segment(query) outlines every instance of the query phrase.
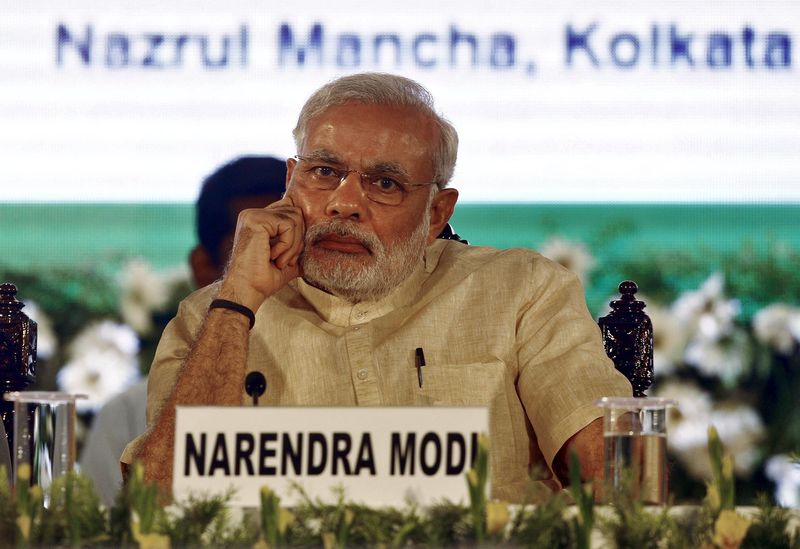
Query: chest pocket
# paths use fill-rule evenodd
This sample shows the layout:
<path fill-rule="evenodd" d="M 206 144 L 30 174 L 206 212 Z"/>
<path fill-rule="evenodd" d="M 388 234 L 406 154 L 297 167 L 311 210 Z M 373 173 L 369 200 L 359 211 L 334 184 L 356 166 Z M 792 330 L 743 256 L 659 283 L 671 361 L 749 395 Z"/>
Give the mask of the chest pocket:
<path fill-rule="evenodd" d="M 501 361 L 487 363 L 472 363 L 453 365 L 432 365 L 423 367 L 423 388 L 416 393 L 416 404 L 432 406 L 457 406 L 462 405 L 491 407 L 499 396 L 505 400 L 506 374 L 506 367 Z"/>

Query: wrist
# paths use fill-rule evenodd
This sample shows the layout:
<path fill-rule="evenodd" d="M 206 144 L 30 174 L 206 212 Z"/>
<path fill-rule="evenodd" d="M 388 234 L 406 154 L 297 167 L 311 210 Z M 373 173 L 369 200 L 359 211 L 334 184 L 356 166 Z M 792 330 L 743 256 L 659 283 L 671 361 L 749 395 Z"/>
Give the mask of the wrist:
<path fill-rule="evenodd" d="M 237 303 L 247 308 L 255 313 L 263 302 L 268 296 L 252 288 L 245 285 L 235 283 L 235 281 L 226 276 L 221 283 L 218 291 L 213 299 L 223 299 Z"/>
<path fill-rule="evenodd" d="M 250 308 L 233 301 L 225 299 L 215 298 L 211 303 L 208 310 L 217 309 L 223 309 L 231 311 L 241 315 L 246 318 L 249 324 L 249 329 L 252 329 L 255 323 L 255 314 Z"/>

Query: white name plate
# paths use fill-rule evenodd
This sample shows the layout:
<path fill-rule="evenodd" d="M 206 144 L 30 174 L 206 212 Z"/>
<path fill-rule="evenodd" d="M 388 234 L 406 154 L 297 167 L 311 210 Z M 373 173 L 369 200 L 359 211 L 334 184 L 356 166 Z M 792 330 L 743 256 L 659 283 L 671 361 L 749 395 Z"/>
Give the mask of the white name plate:
<path fill-rule="evenodd" d="M 201 495 L 220 494 L 235 488 L 232 506 L 260 506 L 259 491 L 266 484 L 289 505 L 300 500 L 291 484 L 297 483 L 311 496 L 333 501 L 333 487 L 343 486 L 348 500 L 374 506 L 401 505 L 409 496 L 424 505 L 446 498 L 456 502 L 469 500 L 465 474 L 471 468 L 477 452 L 478 434 L 488 433 L 488 410 L 481 407 L 177 407 L 173 494 L 179 499 L 190 494 Z"/>

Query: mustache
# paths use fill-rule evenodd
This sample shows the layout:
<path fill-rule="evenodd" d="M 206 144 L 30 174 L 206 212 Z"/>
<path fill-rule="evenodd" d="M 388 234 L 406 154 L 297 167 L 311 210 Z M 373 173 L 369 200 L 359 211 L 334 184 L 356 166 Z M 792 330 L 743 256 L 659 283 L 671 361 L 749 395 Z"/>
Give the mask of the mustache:
<path fill-rule="evenodd" d="M 321 222 L 306 228 L 305 241 L 305 246 L 310 247 L 322 240 L 329 235 L 333 235 L 341 237 L 354 238 L 372 254 L 383 249 L 382 244 L 376 235 L 350 222 L 335 220 Z"/>

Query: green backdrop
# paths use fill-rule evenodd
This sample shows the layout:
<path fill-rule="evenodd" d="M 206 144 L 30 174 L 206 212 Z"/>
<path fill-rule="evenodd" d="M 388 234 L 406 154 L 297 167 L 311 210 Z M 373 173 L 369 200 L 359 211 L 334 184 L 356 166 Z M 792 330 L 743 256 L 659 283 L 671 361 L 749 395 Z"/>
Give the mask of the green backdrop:
<path fill-rule="evenodd" d="M 623 271 L 629 262 L 661 261 L 674 256 L 676 261 L 691 261 L 703 276 L 723 268 L 724 254 L 749 254 L 760 257 L 761 264 L 780 261 L 781 250 L 796 253 L 800 248 L 800 204 L 728 204 L 692 205 L 608 204 L 459 204 L 452 220 L 455 230 L 473 244 L 500 247 L 537 247 L 550 237 L 557 235 L 584 243 L 598 260 L 598 266 L 587 284 L 587 297 L 593 309 L 599 309 L 621 279 L 633 276 Z M 195 241 L 192 204 L 77 204 L 0 204 L 0 225 L 2 264 L 17 269 L 40 269 L 81 266 L 108 273 L 117 270 L 124 259 L 139 255 L 160 269 L 182 264 Z M 786 295 L 784 300 L 798 302 L 799 296 Z M 694 284 L 701 281 L 688 277 L 683 284 Z M 732 275 L 748 276 L 744 271 Z"/>

